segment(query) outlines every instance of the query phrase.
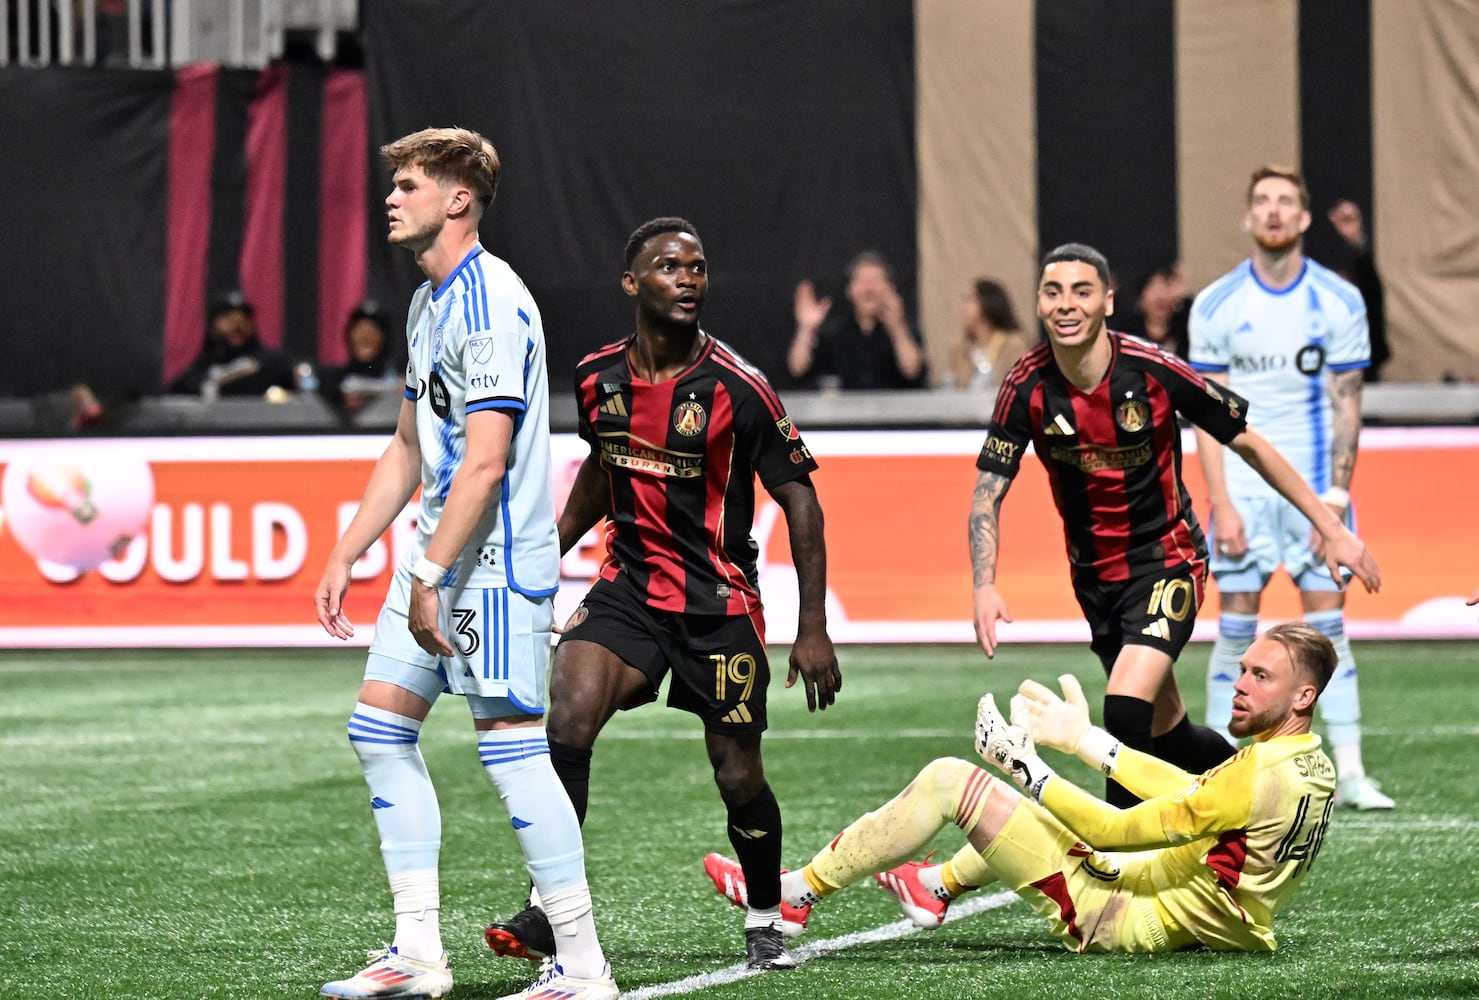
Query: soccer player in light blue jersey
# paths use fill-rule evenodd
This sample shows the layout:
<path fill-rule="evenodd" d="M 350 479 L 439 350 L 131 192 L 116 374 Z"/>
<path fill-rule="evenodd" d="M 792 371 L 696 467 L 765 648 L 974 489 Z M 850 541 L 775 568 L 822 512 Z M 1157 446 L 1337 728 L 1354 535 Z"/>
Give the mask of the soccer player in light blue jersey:
<path fill-rule="evenodd" d="M 532 987 L 513 996 L 558 996 L 572 1000 L 614 1000 L 619 994 L 595 932 L 579 823 L 551 763 L 543 718 L 559 557 L 550 468 L 545 344 L 539 310 L 516 273 L 479 243 L 478 225 L 496 190 L 501 161 L 491 143 L 473 131 L 449 128 L 418 131 L 381 148 L 395 176 L 387 202 L 390 242 L 411 250 L 428 279 L 413 295 L 407 323 L 409 362 L 398 426 L 370 478 L 358 511 L 337 544 L 316 593 L 317 618 L 329 634 L 347 640 L 354 632 L 342 609 L 352 566 L 420 490 L 415 549 L 397 569 L 378 621 L 348 735 L 365 774 L 393 899 L 396 926 L 393 943 L 358 974 L 323 986 L 322 996 L 345 998 L 444 997 L 453 981 L 439 930 L 440 813 L 417 740 L 425 717 L 443 691 L 464 696 L 472 715 L 481 761 L 506 808 L 556 938 L 555 960 Z"/>
<path fill-rule="evenodd" d="M 1366 309 L 1358 289 L 1302 253 L 1302 236 L 1311 222 L 1308 188 L 1297 171 L 1265 165 L 1254 172 L 1248 188 L 1245 227 L 1255 241 L 1252 256 L 1197 295 L 1190 320 L 1190 362 L 1204 375 L 1257 402 L 1248 420 L 1288 458 L 1337 515 L 1353 526 L 1350 493 L 1361 423 L 1361 391 L 1370 353 Z M 1256 635 L 1261 593 L 1281 564 L 1298 588 L 1306 620 L 1332 640 L 1340 663 L 1320 704 L 1338 774 L 1336 803 L 1354 809 L 1391 809 L 1395 803 L 1364 773 L 1356 667 L 1345 631 L 1343 587 L 1326 568 L 1321 537 L 1290 503 L 1275 494 L 1257 473 L 1204 432 L 1197 431 L 1198 447 L 1209 491 L 1215 545 L 1210 566 L 1220 594 L 1222 616 L 1208 671 L 1207 725 L 1226 731 L 1240 659 Z"/>

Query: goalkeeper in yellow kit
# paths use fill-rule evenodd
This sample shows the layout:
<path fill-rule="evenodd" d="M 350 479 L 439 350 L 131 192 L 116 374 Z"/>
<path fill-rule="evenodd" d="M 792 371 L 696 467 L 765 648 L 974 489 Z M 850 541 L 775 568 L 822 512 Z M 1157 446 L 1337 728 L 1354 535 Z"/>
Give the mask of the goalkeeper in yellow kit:
<path fill-rule="evenodd" d="M 1064 698 L 1029 680 L 1012 700 L 1012 724 L 1000 715 L 990 694 L 981 699 L 976 726 L 976 750 L 1027 794 L 962 759 L 936 758 L 892 801 L 853 822 L 803 869 L 782 876 L 783 899 L 794 906 L 807 906 L 869 874 L 894 895 L 917 926 L 939 927 L 952 898 L 995 881 L 1003 882 L 1052 922 L 1053 932 L 1075 951 L 1155 952 L 1202 946 L 1222 950 L 1274 950 L 1273 916 L 1297 888 L 1320 848 L 1330 817 L 1336 771 L 1310 728 L 1312 710 L 1338 660 L 1328 638 L 1303 621 L 1269 628 L 1244 654 L 1235 691 L 1230 732 L 1254 741 L 1219 766 L 1199 776 L 1127 747 L 1089 722 L 1087 705 L 1074 677 L 1061 677 Z M 1039 745 L 1075 754 L 1145 800 L 1129 809 L 1116 809 L 1059 776 L 1036 754 Z M 907 861 L 948 822 L 962 828 L 970 842 L 942 865 Z M 745 893 L 737 864 L 712 854 L 704 862 L 719 891 L 734 901 Z"/>

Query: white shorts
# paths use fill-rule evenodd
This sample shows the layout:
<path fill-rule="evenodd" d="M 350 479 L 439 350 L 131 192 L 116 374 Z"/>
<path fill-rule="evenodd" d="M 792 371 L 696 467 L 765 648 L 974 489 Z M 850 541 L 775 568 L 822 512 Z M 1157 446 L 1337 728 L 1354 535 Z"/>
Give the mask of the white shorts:
<path fill-rule="evenodd" d="M 437 674 L 445 690 L 451 693 L 486 698 L 506 698 L 523 713 L 544 714 L 552 641 L 553 597 L 531 598 L 508 588 L 470 589 L 441 588 L 441 630 L 459 654 L 453 658 L 435 656 L 418 647 L 407 626 L 411 577 L 408 568 L 398 566 L 377 622 L 369 653 L 403 662 Z"/>
<path fill-rule="evenodd" d="M 1311 592 L 1333 592 L 1339 590 L 1324 562 L 1315 559 L 1309 547 L 1310 536 L 1313 530 L 1311 522 L 1284 498 L 1276 497 L 1234 498 L 1234 505 L 1243 521 L 1249 549 L 1239 557 L 1227 557 L 1214 550 L 1211 554 L 1210 569 L 1220 591 L 1228 593 L 1260 593 L 1281 564 L 1299 590 Z M 1354 528 L 1353 511 L 1347 510 L 1346 526 Z M 1211 531 L 1215 538 L 1216 524 L 1212 523 Z"/>

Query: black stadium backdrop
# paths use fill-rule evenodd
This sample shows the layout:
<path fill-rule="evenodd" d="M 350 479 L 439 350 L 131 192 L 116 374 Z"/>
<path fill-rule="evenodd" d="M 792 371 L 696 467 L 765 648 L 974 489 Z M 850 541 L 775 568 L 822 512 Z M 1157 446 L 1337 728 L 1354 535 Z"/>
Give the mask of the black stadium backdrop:
<path fill-rule="evenodd" d="M 0 273 L 0 395 L 24 396 L 86 382 L 112 397 L 151 393 L 188 363 L 201 343 L 208 301 L 232 288 L 247 288 L 257 302 L 265 338 L 303 359 L 340 360 L 339 329 L 350 308 L 368 294 L 399 319 L 420 276 L 408 254 L 385 246 L 382 202 L 389 178 L 375 151 L 382 142 L 427 125 L 464 125 L 487 133 L 504 157 L 503 185 L 483 230 L 484 245 L 512 263 L 532 289 L 544 315 L 553 383 L 562 392 L 579 356 L 630 331 L 631 307 L 619 289 L 624 239 L 637 224 L 656 215 L 688 216 L 702 233 L 713 274 L 705 325 L 782 383 L 794 283 L 808 277 L 838 297 L 845 263 L 864 248 L 884 253 L 911 305 L 917 301 L 916 20 L 910 0 L 855 0 L 846 4 L 590 2 L 487 3 L 482 0 L 366 0 L 361 4 L 363 71 L 290 64 L 255 72 L 198 67 L 176 73 L 70 68 L 0 70 L 0 176 L 7 247 Z M 1039 0 L 1035 5 L 1036 193 L 1039 247 L 1074 238 L 1106 246 L 1123 276 L 1178 254 L 1174 1 Z M 1302 165 L 1314 188 L 1372 204 L 1371 102 L 1370 63 L 1369 0 L 1300 0 Z"/>

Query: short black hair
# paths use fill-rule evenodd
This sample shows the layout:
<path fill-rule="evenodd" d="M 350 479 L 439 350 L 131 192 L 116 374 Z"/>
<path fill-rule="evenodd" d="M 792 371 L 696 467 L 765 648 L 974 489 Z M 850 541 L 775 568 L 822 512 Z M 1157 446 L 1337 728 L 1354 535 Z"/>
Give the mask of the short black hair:
<path fill-rule="evenodd" d="M 1113 289 L 1113 283 L 1109 265 L 1105 256 L 1093 247 L 1080 243 L 1068 243 L 1059 246 L 1044 256 L 1041 263 L 1040 274 L 1051 264 L 1061 262 L 1082 262 L 1094 267 L 1106 290 Z"/>
<path fill-rule="evenodd" d="M 654 236 L 665 233 L 682 233 L 692 236 L 696 241 L 702 242 L 695 226 L 690 222 L 680 217 L 658 217 L 642 224 L 630 235 L 625 248 L 625 265 L 629 271 L 642 246 Z"/>
<path fill-rule="evenodd" d="M 240 311 L 250 318 L 254 318 L 254 308 L 239 289 L 231 289 L 213 299 L 209 305 L 207 312 L 208 316 L 208 322 L 213 324 L 216 319 L 227 313 Z"/>
<path fill-rule="evenodd" d="M 894 281 L 893 269 L 887 259 L 881 252 L 869 249 L 861 252 L 854 256 L 846 267 L 847 281 L 851 281 L 857 269 L 864 266 L 875 266 L 881 269 L 890 283 Z"/>

